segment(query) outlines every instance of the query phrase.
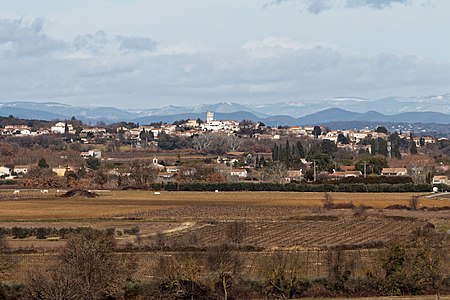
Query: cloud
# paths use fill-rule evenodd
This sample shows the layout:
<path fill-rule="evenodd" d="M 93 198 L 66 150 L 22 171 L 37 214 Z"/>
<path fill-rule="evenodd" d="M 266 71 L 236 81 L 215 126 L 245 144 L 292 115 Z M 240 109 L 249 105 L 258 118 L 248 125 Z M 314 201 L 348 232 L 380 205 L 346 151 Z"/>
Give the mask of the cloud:
<path fill-rule="evenodd" d="M 118 39 L 120 42 L 120 47 L 119 45 L 120 50 L 137 51 L 152 51 L 156 50 L 157 42 L 149 38 L 137 37 L 120 37 L 119 35 Z"/>
<path fill-rule="evenodd" d="M 149 37 L 118 37 L 102 31 L 77 36 L 70 42 L 61 42 L 45 34 L 45 22 L 38 21 L 24 24 L 19 20 L 8 21 L 2 20 L 0 24 L 0 57 L 8 55 L 7 59 L 0 59 L 0 89 L 2 93 L 2 101 L 23 100 L 57 101 L 74 104 L 97 105 L 107 105 L 132 108 L 152 107 L 169 104 L 198 103 L 223 99 L 242 102 L 269 102 L 310 98 L 332 97 L 338 95 L 355 95 L 368 98 L 379 98 L 394 95 L 411 95 L 449 93 L 450 87 L 450 63 L 426 60 L 416 56 L 404 56 L 391 54 L 363 55 L 326 45 L 306 45 L 290 38 L 273 36 L 260 40 L 247 41 L 241 48 L 223 50 L 202 48 L 192 41 L 183 41 L 173 44 L 157 43 Z M 38 45 L 31 51 L 34 41 L 39 41 Z"/>
<path fill-rule="evenodd" d="M 299 49 L 304 47 L 304 45 L 303 45 L 297 41 L 289 38 L 277 37 L 271 37 L 261 40 L 253 40 L 249 41 L 242 46 L 243 49 L 252 50 L 263 48 L 274 48 L 295 49 Z"/>
<path fill-rule="evenodd" d="M 0 46 L 6 56 L 27 57 L 39 57 L 53 53 L 62 49 L 65 47 L 65 43 L 60 40 L 48 37 L 43 31 L 45 20 L 41 18 L 35 18 L 31 24 L 22 22 L 22 19 L 12 20 L 4 19 L 0 19 Z"/>
<path fill-rule="evenodd" d="M 397 4 L 406 5 L 410 4 L 411 0 L 274 0 L 264 5 L 265 9 L 266 8 L 273 5 L 278 5 L 287 2 L 298 2 L 302 6 L 309 12 L 314 14 L 318 14 L 331 9 L 338 8 L 361 8 L 366 7 L 374 9 L 383 9 Z"/>
<path fill-rule="evenodd" d="M 111 42 L 104 31 L 98 31 L 92 35 L 91 33 L 83 35 L 79 35 L 75 37 L 71 45 L 74 50 L 89 51 L 93 53 L 99 53 L 105 49 Z"/>

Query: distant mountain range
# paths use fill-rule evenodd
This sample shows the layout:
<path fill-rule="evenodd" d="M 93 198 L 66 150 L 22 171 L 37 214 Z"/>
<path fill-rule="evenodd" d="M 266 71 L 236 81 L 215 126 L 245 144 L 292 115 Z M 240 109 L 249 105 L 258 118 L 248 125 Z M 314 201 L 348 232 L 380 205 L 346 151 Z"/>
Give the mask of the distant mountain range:
<path fill-rule="evenodd" d="M 69 119 L 73 116 L 87 123 L 95 124 L 100 121 L 110 123 L 123 121 L 144 124 L 155 122 L 171 122 L 183 119 L 205 119 L 206 110 L 215 112 L 216 119 L 227 119 L 236 120 L 249 119 L 255 121 L 260 121 L 271 126 L 282 126 L 323 124 L 335 122 L 348 122 L 355 121 L 360 122 L 421 123 L 450 124 L 450 94 L 445 95 L 411 98 L 392 97 L 373 101 L 359 98 L 337 98 L 327 99 L 315 102 L 279 103 L 249 106 L 235 103 L 224 102 L 213 104 L 205 104 L 191 107 L 185 106 L 168 106 L 160 108 L 144 109 L 120 109 L 112 107 L 82 107 L 52 102 L 6 102 L 0 103 L 0 116 L 7 116 L 12 115 L 19 118 L 28 119 L 51 120 L 62 120 Z"/>

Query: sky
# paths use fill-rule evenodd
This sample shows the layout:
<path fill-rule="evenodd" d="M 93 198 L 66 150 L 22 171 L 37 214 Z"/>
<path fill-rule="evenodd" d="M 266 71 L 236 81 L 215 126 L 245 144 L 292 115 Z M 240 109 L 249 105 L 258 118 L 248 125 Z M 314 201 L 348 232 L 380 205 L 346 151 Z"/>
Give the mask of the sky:
<path fill-rule="evenodd" d="M 249 105 L 282 102 L 310 102 L 332 97 L 357 97 L 367 99 L 378 99 L 391 96 L 406 97 L 449 94 L 450 87 L 450 1 L 444 0 L 100 0 L 93 1 L 84 0 L 0 0 L 0 101 L 48 101 L 85 106 L 112 106 L 122 108 L 150 108 L 171 105 L 191 106 L 204 103 L 233 102 Z"/>

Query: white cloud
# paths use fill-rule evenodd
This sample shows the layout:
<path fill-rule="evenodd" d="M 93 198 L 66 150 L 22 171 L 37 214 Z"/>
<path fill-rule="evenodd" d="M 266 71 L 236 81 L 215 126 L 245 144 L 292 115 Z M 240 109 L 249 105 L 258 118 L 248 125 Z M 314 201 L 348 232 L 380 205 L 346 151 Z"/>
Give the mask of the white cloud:
<path fill-rule="evenodd" d="M 0 47 L 3 48 L 3 54 L 8 56 L 27 57 L 38 57 L 50 54 L 56 51 L 63 49 L 65 45 L 63 41 L 51 38 L 45 35 L 43 31 L 44 20 L 40 18 L 36 18 L 31 24 L 23 24 L 21 19 L 16 20 L 0 19 Z"/>
<path fill-rule="evenodd" d="M 152 107 L 167 104 L 197 103 L 225 98 L 231 101 L 268 102 L 305 98 L 332 97 L 338 95 L 357 95 L 361 97 L 374 98 L 396 95 L 447 94 L 450 89 L 450 64 L 428 60 L 415 56 L 406 56 L 390 54 L 362 55 L 325 45 L 306 45 L 289 38 L 274 37 L 246 42 L 242 48 L 229 51 L 210 49 L 188 40 L 177 43 L 156 42 L 150 37 L 112 37 L 101 31 L 91 34 L 80 35 L 70 42 L 62 42 L 47 36 L 41 21 L 23 24 L 19 21 L 1 20 L 0 25 L 0 57 L 8 55 L 8 59 L 0 59 L 0 89 L 2 93 L 2 101 L 23 100 L 34 100 L 59 101 L 74 104 L 107 105 L 123 107 Z"/>
<path fill-rule="evenodd" d="M 244 50 L 245 49 L 252 50 L 262 48 L 274 48 L 295 49 L 299 49 L 304 48 L 304 45 L 303 45 L 297 41 L 292 39 L 280 37 L 271 37 L 261 40 L 253 40 L 249 41 L 242 46 Z"/>

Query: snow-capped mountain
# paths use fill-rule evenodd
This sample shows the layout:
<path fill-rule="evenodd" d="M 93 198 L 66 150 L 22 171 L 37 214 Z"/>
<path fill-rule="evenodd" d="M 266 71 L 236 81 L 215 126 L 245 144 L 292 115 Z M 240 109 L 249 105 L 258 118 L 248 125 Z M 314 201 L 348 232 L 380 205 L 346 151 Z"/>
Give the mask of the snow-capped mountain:
<path fill-rule="evenodd" d="M 251 104 L 245 105 L 236 103 L 224 102 L 191 106 L 175 106 L 171 105 L 159 108 L 129 109 L 120 109 L 112 107 L 82 107 L 52 102 L 6 102 L 0 103 L 0 116 L 13 116 L 26 119 L 59 120 L 69 119 L 73 116 L 87 123 L 95 123 L 101 121 L 108 123 L 124 121 L 140 122 L 146 120 L 171 120 L 176 117 L 191 118 L 203 117 L 208 110 L 228 118 L 238 119 L 244 116 L 252 117 L 256 120 L 271 122 L 275 124 L 282 124 L 285 119 L 286 125 L 297 124 L 306 120 L 317 123 L 325 122 L 324 114 L 317 115 L 318 112 L 326 111 L 326 120 L 331 122 L 345 120 L 382 121 L 405 122 L 450 123 L 450 94 L 419 97 L 391 97 L 375 100 L 352 97 L 339 97 L 314 100 L 307 100 L 282 102 L 267 104 Z M 322 119 L 316 117 L 321 115 Z"/>

